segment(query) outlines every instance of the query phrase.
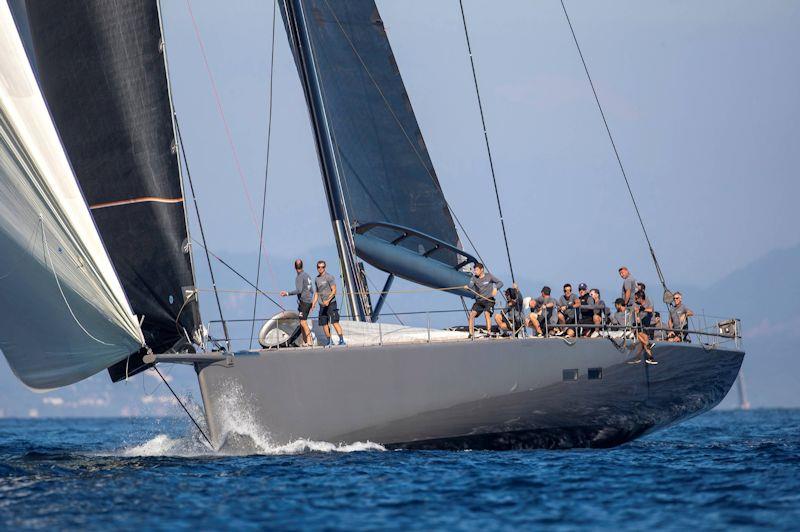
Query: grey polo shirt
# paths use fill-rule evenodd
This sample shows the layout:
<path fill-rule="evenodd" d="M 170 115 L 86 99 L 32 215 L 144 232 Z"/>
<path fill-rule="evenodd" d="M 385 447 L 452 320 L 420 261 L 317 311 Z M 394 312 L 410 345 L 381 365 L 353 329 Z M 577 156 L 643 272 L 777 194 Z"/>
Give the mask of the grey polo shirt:
<path fill-rule="evenodd" d="M 493 287 L 499 290 L 503 285 L 502 281 L 486 271 L 482 277 L 473 276 L 470 280 L 468 286 L 478 294 L 484 298 L 492 298 Z"/>
<path fill-rule="evenodd" d="M 612 314 L 610 322 L 611 322 L 611 325 L 620 326 L 628 326 L 632 325 L 632 321 L 630 312 L 626 309 L 625 311 L 616 311 Z"/>
<path fill-rule="evenodd" d="M 312 283 L 310 275 L 304 271 L 300 271 L 297 275 L 295 281 L 295 290 L 288 292 L 288 295 L 296 295 L 299 301 L 306 303 L 311 303 L 313 300 L 313 296 Z"/>
<path fill-rule="evenodd" d="M 672 329 L 681 329 L 684 325 L 688 324 L 688 318 L 687 313 L 690 310 L 682 304 L 670 308 L 670 316 L 672 320 Z M 680 320 L 683 319 L 683 322 Z"/>
<path fill-rule="evenodd" d="M 631 275 L 629 275 L 628 278 L 624 279 L 622 284 L 621 295 L 620 297 L 624 300 L 625 298 L 625 293 L 628 289 L 630 292 L 630 298 L 627 302 L 626 306 L 632 306 L 634 303 L 634 296 L 637 289 L 637 282 L 635 278 Z"/>
<path fill-rule="evenodd" d="M 325 273 L 316 277 L 315 282 L 319 299 L 323 302 L 327 300 L 331 294 L 334 286 L 336 286 L 335 277 L 326 271 Z"/>
<path fill-rule="evenodd" d="M 565 295 L 560 296 L 558 303 L 559 307 L 563 306 L 567 306 L 566 310 L 562 312 L 566 318 L 574 320 L 575 314 L 575 308 L 572 306 L 574 302 L 579 299 L 575 293 L 571 293 L 569 297 Z"/>

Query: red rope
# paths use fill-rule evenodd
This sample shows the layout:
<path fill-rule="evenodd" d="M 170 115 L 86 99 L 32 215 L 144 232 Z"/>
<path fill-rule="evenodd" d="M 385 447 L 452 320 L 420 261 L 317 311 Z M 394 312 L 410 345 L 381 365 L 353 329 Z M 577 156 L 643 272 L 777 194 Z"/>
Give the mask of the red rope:
<path fill-rule="evenodd" d="M 230 128 L 226 118 L 222 103 L 213 74 L 209 64 L 203 40 L 200 33 L 197 23 L 192 10 L 190 0 L 186 0 L 186 5 L 203 60 L 204 65 L 210 82 L 217 109 L 223 124 L 226 136 L 232 155 L 237 173 L 246 196 L 248 207 L 253 225 L 257 232 L 262 245 L 263 255 L 267 262 L 273 284 L 275 283 L 275 278 L 270 259 L 266 250 L 263 246 L 263 237 L 260 232 L 251 197 Z"/>

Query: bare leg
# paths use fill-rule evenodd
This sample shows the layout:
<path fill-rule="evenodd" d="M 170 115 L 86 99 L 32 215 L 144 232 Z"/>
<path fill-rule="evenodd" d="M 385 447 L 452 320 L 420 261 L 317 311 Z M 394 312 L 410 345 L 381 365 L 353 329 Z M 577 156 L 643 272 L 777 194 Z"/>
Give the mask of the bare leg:
<path fill-rule="evenodd" d="M 328 340 L 330 340 L 331 335 L 330 331 L 330 327 L 328 324 L 324 324 L 326 325 L 323 325 L 323 329 L 324 333 Z"/>
<path fill-rule="evenodd" d="M 487 311 L 483 313 L 486 321 L 487 331 L 487 336 L 491 336 L 491 314 Z"/>
<path fill-rule="evenodd" d="M 302 331 L 304 344 L 309 345 L 311 342 L 311 332 L 307 320 L 300 320 L 300 324 Z"/>
<path fill-rule="evenodd" d="M 474 337 L 474 320 L 476 316 L 476 314 L 474 311 L 470 311 L 468 315 L 468 319 L 469 333 L 470 337 Z"/>
<path fill-rule="evenodd" d="M 503 331 L 507 330 L 507 327 L 502 317 L 502 313 L 496 313 L 494 317 L 496 323 L 499 329 L 499 330 Z"/>
<path fill-rule="evenodd" d="M 341 338 L 343 337 L 343 332 L 341 326 L 339 322 L 337 322 L 333 324 L 333 326 L 338 336 Z"/>
<path fill-rule="evenodd" d="M 650 341 L 648 335 L 642 332 L 637 333 L 637 337 L 643 349 L 647 354 L 649 358 L 653 358 L 653 354 L 649 346 Z"/>

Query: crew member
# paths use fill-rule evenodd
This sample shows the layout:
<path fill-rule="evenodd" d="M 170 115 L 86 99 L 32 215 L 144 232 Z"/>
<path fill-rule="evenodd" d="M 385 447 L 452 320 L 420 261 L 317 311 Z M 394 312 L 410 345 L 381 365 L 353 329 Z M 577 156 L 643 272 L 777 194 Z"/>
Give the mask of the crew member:
<path fill-rule="evenodd" d="M 593 288 L 588 291 L 588 298 L 587 303 L 581 303 L 580 311 L 582 312 L 581 323 L 588 325 L 591 324 L 596 326 L 592 328 L 586 327 L 583 332 L 583 336 L 595 338 L 600 336 L 600 327 L 603 323 L 603 321 L 608 312 L 604 301 L 600 297 L 599 289 Z"/>
<path fill-rule="evenodd" d="M 594 314 L 593 301 L 590 292 L 586 283 L 580 283 L 578 287 L 578 306 L 577 310 L 578 316 L 578 323 L 582 325 L 592 325 L 594 322 L 593 318 Z M 593 329 L 589 327 L 582 327 L 580 332 L 581 336 L 587 337 L 591 334 Z"/>
<path fill-rule="evenodd" d="M 495 314 L 495 320 L 500 331 L 505 334 L 509 331 L 512 336 L 516 335 L 517 331 L 522 325 L 522 295 L 515 283 L 513 286 L 506 289 L 504 293 L 507 305 L 502 311 Z"/>
<path fill-rule="evenodd" d="M 303 336 L 303 346 L 311 346 L 311 331 L 307 321 L 309 315 L 312 308 L 313 297 L 313 293 L 311 277 L 303 270 L 303 261 L 297 258 L 294 262 L 294 268 L 296 272 L 295 285 L 295 289 L 291 291 L 281 291 L 280 295 L 284 297 L 292 295 L 297 296 L 298 302 L 298 313 Z"/>
<path fill-rule="evenodd" d="M 563 285 L 563 295 L 559 298 L 558 305 L 558 323 L 562 325 L 567 324 L 574 324 L 576 315 L 576 307 L 580 304 L 578 300 L 578 296 L 572 292 L 572 285 L 568 283 Z M 576 331 L 572 328 L 562 329 L 556 335 L 561 335 L 565 334 L 570 337 L 575 337 Z"/>
<path fill-rule="evenodd" d="M 674 342 L 688 341 L 688 335 L 686 331 L 688 330 L 688 318 L 694 315 L 693 311 L 685 307 L 682 301 L 682 293 L 676 292 L 673 296 L 673 302 L 669 312 L 668 328 L 670 331 L 668 334 L 668 340 Z"/>
<path fill-rule="evenodd" d="M 621 295 L 622 298 L 626 307 L 632 307 L 634 304 L 634 295 L 638 288 L 636 279 L 632 275 L 627 267 L 621 266 L 618 271 L 620 276 L 623 280 Z"/>
<path fill-rule="evenodd" d="M 313 299 L 312 306 L 319 304 L 318 322 L 322 327 L 327 339 L 326 346 L 329 347 L 332 345 L 330 326 L 331 324 L 339 337 L 339 345 L 346 345 L 342 329 L 339 320 L 339 314 L 336 299 L 337 288 L 334 277 L 326 271 L 326 263 L 323 259 L 317 262 L 317 276 L 315 280 L 316 292 Z"/>
<path fill-rule="evenodd" d="M 473 276 L 464 288 L 471 291 L 475 294 L 475 302 L 472 307 L 469 314 L 469 336 L 474 339 L 474 321 L 476 316 L 483 314 L 485 318 L 487 335 L 491 334 L 491 316 L 495 301 L 495 297 L 499 288 L 503 286 L 502 282 L 490 273 L 486 272 L 484 265 L 480 263 L 476 263 L 473 268 Z"/>
<path fill-rule="evenodd" d="M 646 362 L 649 364 L 657 364 L 653 357 L 652 348 L 653 344 L 651 343 L 653 331 L 651 329 L 651 322 L 654 310 L 652 304 L 644 292 L 640 290 L 635 293 L 634 316 L 639 327 L 636 332 L 636 336 L 639 343 L 638 354 L 642 351 L 646 352 L 647 356 Z M 637 359 L 630 362 L 633 363 L 640 363 L 641 359 Z"/>
<path fill-rule="evenodd" d="M 554 309 L 556 305 L 556 300 L 551 297 L 551 290 L 549 286 L 544 286 L 541 290 L 540 296 L 531 300 L 529 304 L 531 312 L 525 325 L 533 328 L 536 332 L 536 337 L 543 337 L 542 327 L 546 328 L 546 324 L 550 323 Z"/>

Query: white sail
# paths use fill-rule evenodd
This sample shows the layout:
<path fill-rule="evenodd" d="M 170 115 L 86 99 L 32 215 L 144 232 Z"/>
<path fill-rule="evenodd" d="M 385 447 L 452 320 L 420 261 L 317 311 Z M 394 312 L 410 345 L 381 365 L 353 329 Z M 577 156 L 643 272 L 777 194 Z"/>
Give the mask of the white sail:
<path fill-rule="evenodd" d="M 76 181 L 34 76 L 7 3 L 0 1 L 0 347 L 14 373 L 24 383 L 33 389 L 49 389 L 77 382 L 125 358 L 143 345 L 141 331 L 106 252 Z"/>

